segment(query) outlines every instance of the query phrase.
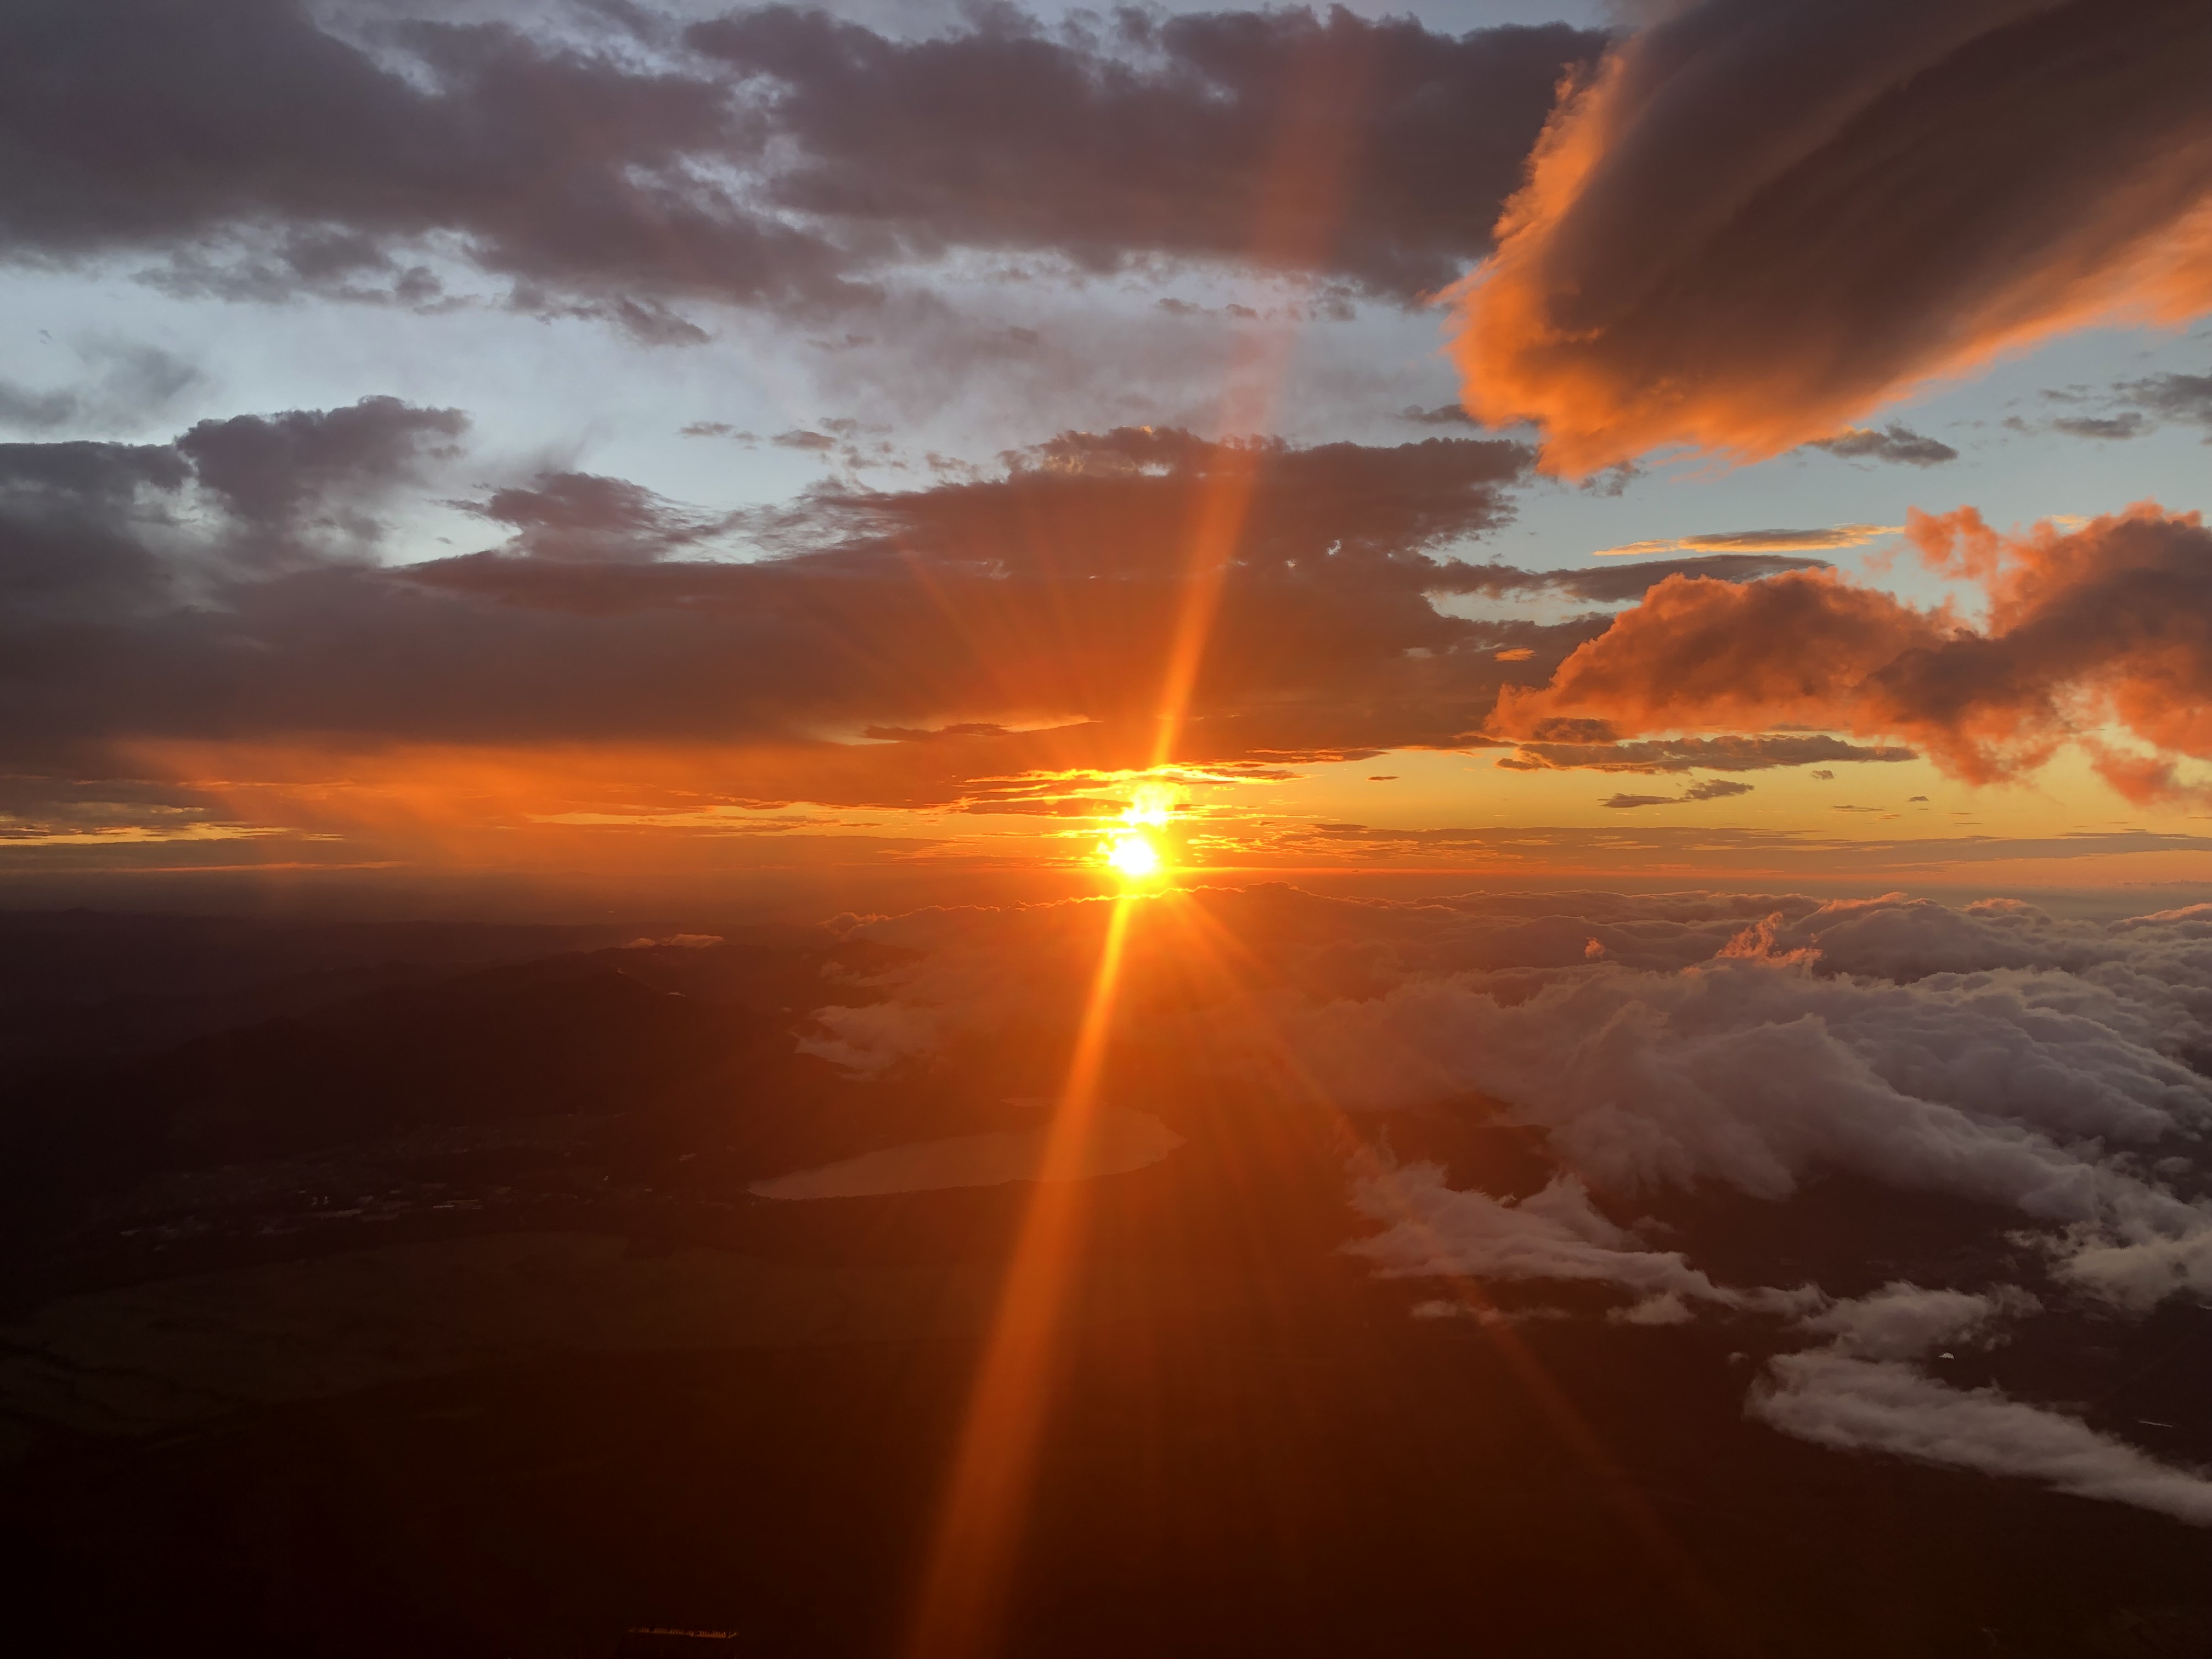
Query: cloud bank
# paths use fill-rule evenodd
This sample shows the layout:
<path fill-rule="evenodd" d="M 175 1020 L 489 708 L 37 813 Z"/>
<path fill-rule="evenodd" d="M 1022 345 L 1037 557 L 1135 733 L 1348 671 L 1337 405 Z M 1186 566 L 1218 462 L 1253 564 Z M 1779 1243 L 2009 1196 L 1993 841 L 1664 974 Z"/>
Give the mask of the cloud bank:
<path fill-rule="evenodd" d="M 1382 1273 L 1453 1292 L 1421 1308 L 1494 1319 L 1601 1316 L 1628 1327 L 1721 1319 L 1770 1361 L 1746 1401 L 1759 1421 L 1815 1443 L 2008 1476 L 2212 1525 L 2212 1478 L 2144 1454 L 2091 1414 L 1940 1374 L 1960 1355 L 2000 1369 L 2011 1335 L 2051 1321 L 2125 1322 L 2170 1300 L 2212 1304 L 2212 906 L 2110 921 L 2063 920 L 2009 899 L 1955 908 L 1903 897 L 1832 902 L 1738 896 L 1476 895 L 1416 904 L 1324 900 L 1281 887 L 1193 892 L 1140 919 L 1131 942 L 1133 1044 L 1203 1054 L 1226 1076 L 1350 1116 L 1389 1112 L 1517 1136 L 1537 1151 L 1534 1172 L 1454 1176 L 1441 1159 L 1355 1154 L 1346 1196 L 1368 1228 L 1346 1247 Z M 876 1012 L 830 1011 L 857 1065 L 924 1067 L 1075 1007 L 1104 906 L 922 913 L 860 925 L 862 936 L 910 954 L 878 983 Z M 1234 939 L 1237 967 L 1209 992 L 1191 957 L 1202 939 Z M 1816 1279 L 1771 1284 L 1757 1276 L 1779 1249 L 1811 1265 Z M 1878 1276 L 1917 1248 L 1911 1279 Z M 1834 1191 L 1871 1194 L 1839 1212 Z"/>

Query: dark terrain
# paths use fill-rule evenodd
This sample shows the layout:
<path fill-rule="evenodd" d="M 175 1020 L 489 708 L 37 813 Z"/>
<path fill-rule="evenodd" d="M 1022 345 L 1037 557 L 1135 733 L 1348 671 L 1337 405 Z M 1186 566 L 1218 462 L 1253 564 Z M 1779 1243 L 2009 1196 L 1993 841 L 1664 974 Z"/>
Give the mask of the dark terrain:
<path fill-rule="evenodd" d="M 15 1650 L 59 1655 L 606 1656 L 634 1626 L 729 1629 L 763 1656 L 896 1653 L 997 1274 L 1032 1187 L 778 1204 L 747 1183 L 875 1146 L 1030 1123 L 1064 1052 L 1052 1033 L 1006 1033 L 989 1069 L 851 1081 L 795 1047 L 810 1008 L 863 998 L 884 954 L 810 929 L 717 929 L 723 941 L 637 947 L 579 930 L 351 930 L 84 916 L 6 916 L 5 1308 L 0 1310 L 0 1507 Z M 1437 1287 L 1382 1280 L 1339 1247 L 1367 1227 L 1343 1202 L 1349 1136 L 1378 1136 L 1498 1192 L 1530 1189 L 1550 1167 L 1527 1134 L 1460 1116 L 1345 1123 L 1185 1071 L 1135 1045 L 1115 1057 L 1116 1096 L 1169 1121 L 1189 1143 L 1157 1165 L 1088 1183 L 1089 1223 L 1007 1650 L 1011 1655 L 1995 1655 L 2164 1659 L 2212 1654 L 2212 1540 L 2166 1518 L 1981 1476 L 1817 1449 L 1745 1419 L 1743 1393 L 1775 1338 L 1747 1322 L 1628 1328 L 1591 1316 L 1504 1326 L 1411 1315 Z M 1954 1378 L 2059 1401 L 2170 1460 L 2212 1460 L 2212 1316 L 2179 1307 L 2139 1324 L 2079 1316 L 1960 1362 Z M 1912 1271 L 1986 1277 L 1989 1219 L 1832 1182 L 1784 1210 L 1722 1195 L 1729 1251 L 1774 1284 L 1811 1276 L 1844 1295 Z"/>

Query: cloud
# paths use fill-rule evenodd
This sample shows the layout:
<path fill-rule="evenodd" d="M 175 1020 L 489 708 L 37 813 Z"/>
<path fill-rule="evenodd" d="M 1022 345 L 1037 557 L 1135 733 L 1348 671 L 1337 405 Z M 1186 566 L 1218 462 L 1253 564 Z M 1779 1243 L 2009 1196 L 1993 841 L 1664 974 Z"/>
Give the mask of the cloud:
<path fill-rule="evenodd" d="M 202 377 L 194 365 L 152 345 L 94 338 L 80 343 L 74 352 L 82 368 L 91 372 L 72 385 L 39 391 L 12 381 L 0 380 L 0 424 L 44 434 L 72 427 L 129 430 L 157 416 Z"/>
<path fill-rule="evenodd" d="M 2032 1480 L 2075 1497 L 2132 1504 L 2197 1525 L 2212 1525 L 2212 1480 L 2198 1471 L 2167 1465 L 2069 1416 L 2006 1398 L 1995 1389 L 1961 1390 L 1943 1384 L 1903 1364 L 1819 1351 L 1775 1358 L 1766 1382 L 1751 1395 L 1750 1413 L 1784 1432 L 1838 1449 L 1874 1451 L 1979 1473 Z"/>
<path fill-rule="evenodd" d="M 730 514 L 673 502 L 621 477 L 553 471 L 450 498 L 465 417 L 374 398 L 351 406 L 204 421 L 170 443 L 0 446 L 0 690 L 9 763 L 62 791 L 69 777 L 192 775 L 279 790 L 290 823 L 316 824 L 339 797 L 307 797 L 319 766 L 388 802 L 398 790 L 427 805 L 433 778 L 517 807 L 541 786 L 536 813 L 603 812 L 622 773 L 675 787 L 684 747 L 742 745 L 748 798 L 1012 808 L 1003 780 L 1142 764 L 1151 758 L 1158 669 L 1194 575 L 1188 530 L 1209 491 L 1248 490 L 1243 528 L 1184 739 L 1188 760 L 1245 763 L 1468 740 L 1508 679 L 1540 674 L 1603 626 L 1597 618 L 1498 623 L 1447 611 L 1445 598 L 1539 593 L 1601 601 L 1633 598 L 1679 567 L 1536 573 L 1462 556 L 1508 517 L 1529 455 L 1513 443 L 1439 437 L 1393 447 L 1208 441 L 1170 428 L 1065 434 L 982 471 L 897 492 L 825 483 L 779 508 Z M 405 505 L 441 497 L 484 527 L 482 550 L 411 564 L 388 562 L 388 523 Z M 1752 556 L 1697 568 L 1753 576 L 1803 562 Z M 661 794 L 655 812 L 696 810 Z M 591 762 L 577 745 L 620 745 Z"/>
<path fill-rule="evenodd" d="M 775 304 L 835 291 L 845 259 L 820 236 L 750 210 L 713 172 L 745 149 L 746 125 L 726 84 L 681 70 L 647 70 L 635 55 L 532 36 L 514 25 L 410 22 L 388 32 L 374 52 L 327 30 L 293 0 L 252 0 L 202 16 L 155 0 L 125 0 L 95 9 L 52 0 L 26 0 L 0 27 L 0 131 L 6 136 L 0 224 L 11 258 L 56 264 L 132 254 L 165 258 L 167 286 L 255 300 L 307 292 L 424 307 L 443 301 L 442 248 L 511 287 L 514 302 L 536 310 L 590 310 L 646 338 L 686 336 L 665 301 L 686 295 Z"/>
<path fill-rule="evenodd" d="M 1443 1169 L 1432 1163 L 1420 1163 L 1355 1176 L 1351 1194 L 1354 1209 L 1385 1226 L 1346 1247 L 1349 1253 L 1373 1261 L 1386 1276 L 1598 1283 L 1648 1297 L 1686 1299 L 1732 1307 L 1798 1308 L 1816 1298 L 1800 1293 L 1736 1290 L 1718 1285 L 1676 1251 L 1656 1251 L 1596 1210 L 1583 1182 L 1571 1175 L 1555 1176 L 1538 1192 L 1518 1200 L 1447 1186 Z"/>
<path fill-rule="evenodd" d="M 305 787 L 319 747 L 332 773 L 398 782 L 400 746 L 444 746 L 445 759 L 415 753 L 417 776 L 572 777 L 540 815 L 605 811 L 599 775 L 675 775 L 672 745 L 748 745 L 749 797 L 1024 811 L 994 780 L 1145 764 L 1152 757 L 1159 667 L 1194 577 L 1188 530 L 1210 491 L 1243 492 L 1244 517 L 1183 742 L 1191 763 L 1255 763 L 1462 742 L 1487 719 L 1501 683 L 1543 672 L 1603 627 L 1598 618 L 1495 623 L 1440 609 L 1447 598 L 1546 593 L 1601 603 L 1633 598 L 1681 568 L 1750 578 L 1805 562 L 1760 555 L 1596 571 L 1531 572 L 1461 556 L 1509 517 L 1529 453 L 1510 442 L 1436 437 L 1393 447 L 1208 441 L 1169 428 L 1064 434 L 981 471 L 896 492 L 825 483 L 781 507 L 732 514 L 672 501 L 619 477 L 551 471 L 443 501 L 485 527 L 482 550 L 410 564 L 386 562 L 388 520 L 453 471 L 467 420 L 380 397 L 347 407 L 204 421 L 168 444 L 0 446 L 0 626 L 10 661 L 0 684 L 12 763 L 33 775 L 153 776 L 165 767 Z M 574 744 L 628 744 L 629 758 L 585 765 Z M 526 750 L 567 747 L 560 762 L 529 763 Z"/>
<path fill-rule="evenodd" d="M 2094 1329 L 2097 1343 L 2124 1342 L 2127 1320 L 2168 1297 L 2212 1297 L 2212 1278 L 2168 1272 L 2172 1261 L 2212 1262 L 2212 1194 L 2194 1151 L 2212 1123 L 2212 1082 L 2189 1063 L 2212 1034 L 2212 905 L 2112 921 L 2057 916 L 2010 899 L 1955 908 L 1899 896 L 1856 902 L 1688 892 L 1650 896 L 1481 892 L 1408 903 L 1335 900 L 1273 887 L 1199 890 L 1148 907 L 1129 936 L 1126 995 L 1145 1041 L 1206 1056 L 1226 1079 L 1351 1115 L 1392 1113 L 1388 1131 L 1348 1134 L 1347 1199 L 1361 1228 L 1345 1248 L 1387 1278 L 1440 1282 L 1417 1315 L 1596 1319 L 1623 1328 L 1714 1320 L 1769 1361 L 1746 1405 L 1764 1423 L 1814 1443 L 2019 1478 L 2198 1522 L 2212 1522 L 2212 1481 L 2157 1461 L 2057 1407 L 2033 1403 L 2037 1350 Z M 930 1065 L 1076 1018 L 1106 906 L 926 911 L 860 924 L 858 937 L 890 951 L 867 1019 L 841 1012 L 857 1066 Z M 1390 1139 L 1438 1126 L 1453 1158 L 1389 1156 Z M 1194 939 L 1234 939 L 1237 970 L 1218 980 Z M 2011 1370 L 2002 1387 L 1940 1381 L 1929 1368 L 1958 1362 L 1954 1379 Z M 1784 1284 L 1758 1282 L 1775 1261 L 1792 1264 Z"/>
<path fill-rule="evenodd" d="M 1367 20 L 1340 9 L 1161 15 L 1127 9 L 1080 29 L 1052 31 L 1012 9 L 979 9 L 959 33 L 901 41 L 818 13 L 773 5 L 696 25 L 686 38 L 697 51 L 767 88 L 763 115 L 795 158 L 769 179 L 769 198 L 784 210 L 889 241 L 907 257 L 927 257 L 945 247 L 1053 252 L 1091 269 L 1115 269 L 1137 255 L 1164 255 L 1313 270 L 1403 300 L 1440 288 L 1488 249 L 1489 206 L 1510 194 L 1563 70 L 1594 58 L 1602 37 L 1558 25 L 1439 34 L 1409 19 Z"/>
<path fill-rule="evenodd" d="M 1607 955 L 1540 972 L 1413 975 L 1370 1000 L 1341 1000 L 1301 1014 L 1292 1037 L 1334 1097 L 1349 1105 L 1414 1106 L 1468 1093 L 1504 1103 L 1516 1121 L 1541 1127 L 1565 1164 L 1607 1192 L 1637 1194 L 1715 1182 L 1769 1201 L 1784 1201 L 1820 1172 L 1846 1172 L 1885 1186 L 1967 1197 L 2037 1220 L 2074 1250 L 2087 1239 L 2190 1240 L 2212 1228 L 2212 1216 L 2103 1149 L 2174 1147 L 2212 1125 L 2212 1086 L 2177 1057 L 2201 1039 L 2207 969 L 2203 918 L 2187 913 L 2089 927 L 1999 921 L 1893 899 L 1778 913 L 1686 969 L 1644 968 L 1655 944 L 1584 927 Z M 1889 964 L 1917 978 L 1882 978 L 1863 971 L 1870 941 L 1916 927 L 1976 967 L 1931 973 L 1893 949 Z M 2063 955 L 2070 947 L 2084 966 L 1999 968 L 1994 963 Z M 1402 1061 L 1379 1072 L 1358 1056 L 1389 1051 Z M 2130 970 L 2088 973 L 2092 956 Z"/>
<path fill-rule="evenodd" d="M 1741 554 L 1807 552 L 1842 550 L 1863 545 L 1881 537 L 1898 533 L 1904 526 L 1851 524 L 1817 529 L 1772 529 L 1695 535 L 1681 538 L 1648 540 L 1594 550 L 1593 556 L 1627 556 L 1689 550 L 1710 550 Z"/>
<path fill-rule="evenodd" d="M 2035 1297 L 2011 1285 L 1984 1293 L 1927 1288 L 1896 1280 L 1863 1297 L 1838 1301 L 1800 1322 L 1800 1329 L 1831 1337 L 1832 1350 L 1853 1358 L 1880 1360 L 1920 1359 L 1945 1346 L 1983 1339 L 1996 1321 L 2036 1312 L 2040 1306 Z"/>
<path fill-rule="evenodd" d="M 2040 425 L 2012 416 L 2004 424 L 2025 434 L 2047 430 L 2085 439 L 2124 441 L 2147 435 L 2170 422 L 2195 425 L 2212 432 L 2212 376 L 2166 373 L 2112 384 L 2103 395 L 2106 414 L 2057 416 Z M 2091 394 L 2076 389 L 2045 392 L 2045 398 L 2064 403 L 2088 402 Z"/>
<path fill-rule="evenodd" d="M 64 689 L 74 675 L 105 665 L 100 634 L 163 617 L 214 623 L 206 602 L 222 585 L 366 556 L 384 532 L 377 511 L 402 485 L 420 479 L 466 428 L 458 411 L 420 409 L 378 397 L 339 410 L 201 422 L 167 446 L 82 441 L 0 445 L 0 623 L 15 656 L 0 690 L 21 716 L 30 704 L 99 695 L 88 683 Z M 35 717 L 14 728 L 20 738 L 35 733 L 45 722 Z M 88 660 L 70 664 L 70 649 L 88 652 Z"/>
<path fill-rule="evenodd" d="M 541 473 L 532 485 L 498 489 L 483 501 L 455 503 L 464 510 L 506 527 L 510 536 L 505 556 L 598 566 L 649 563 L 694 547 L 732 527 L 731 517 L 696 512 L 675 505 L 629 481 L 586 473 Z"/>
<path fill-rule="evenodd" d="M 1267 11 L 1162 18 L 1135 10 L 1054 29 L 1006 6 L 973 12 L 951 33 L 906 40 L 787 6 L 758 7 L 690 25 L 649 6 L 501 21 L 384 20 L 351 33 L 295 0 L 243 0 L 205 18 L 158 0 L 23 0 L 0 20 L 0 230 L 9 258 L 54 266 L 149 258 L 167 289 L 264 302 L 302 295 L 431 310 L 489 300 L 540 314 L 597 317 L 644 343 L 684 344 L 708 336 L 680 307 L 702 301 L 805 313 L 877 303 L 886 276 L 964 252 L 1044 254 L 1098 270 L 1143 258 L 1204 258 L 1319 274 L 1403 300 L 1449 281 L 1486 249 L 1489 219 L 1515 184 L 1563 68 L 1594 54 L 1601 37 L 1559 26 L 1438 34 L 1410 21 Z M 1328 201 L 1310 195 L 1314 159 L 1351 158 Z"/>
<path fill-rule="evenodd" d="M 1959 451 L 1949 446 L 1893 422 L 1879 430 L 1853 427 L 1833 437 L 1815 441 L 1808 446 L 1846 459 L 1867 459 L 1923 467 L 1945 464 L 1958 459 Z"/>
<path fill-rule="evenodd" d="M 1866 736 L 1902 736 L 1952 775 L 1985 783 L 2033 771 L 2068 741 L 2081 743 L 2112 787 L 2137 802 L 2193 797 L 2178 763 L 2212 757 L 2212 726 L 2197 713 L 2212 696 L 2212 538 L 2196 514 L 2170 515 L 2148 503 L 2067 532 L 2048 524 L 2009 537 L 1991 531 L 1971 508 L 1941 517 L 1914 514 L 1907 532 L 1932 572 L 1981 584 L 1989 597 L 1987 624 L 1970 627 L 1948 608 L 1924 609 L 1825 571 L 1793 572 L 1739 586 L 1671 577 L 1564 663 L 1547 688 L 1504 691 L 1494 729 L 1501 735 L 1548 736 L 1553 721 L 1580 722 L 1605 738 L 1655 731 L 1798 725 Z M 2117 750 L 2098 734 L 2107 725 L 2122 729 L 2150 752 Z"/>
<path fill-rule="evenodd" d="M 2089 439 L 2125 441 L 2142 435 L 2151 428 L 2150 424 L 2141 413 L 2131 411 L 2109 417 L 2061 417 L 2051 422 L 2051 428 L 2070 436 Z"/>
<path fill-rule="evenodd" d="M 1693 782 L 1680 794 L 1672 796 L 1618 793 L 1601 802 L 1603 806 L 1617 809 L 1678 804 L 1735 797 L 1751 793 L 1753 786 L 1735 780 L 1710 779 Z"/>
<path fill-rule="evenodd" d="M 2196 375 L 2168 373 L 2122 383 L 2116 390 L 2154 416 L 2212 428 L 2212 374 Z"/>
<path fill-rule="evenodd" d="M 1534 154 L 1529 181 L 1498 222 L 1499 253 L 1461 290 L 1455 353 L 1468 408 L 1486 424 L 1540 423 L 1546 469 L 1579 477 L 1669 446 L 1750 460 L 1825 439 L 1929 378 L 1971 371 L 2001 352 L 2102 318 L 2184 319 L 2212 303 L 2212 114 L 2202 96 L 2212 22 L 2191 0 L 1995 0 L 1979 6 L 1899 9 L 1875 18 L 1847 0 L 1705 0 L 1669 9 L 1569 88 Z"/>
<path fill-rule="evenodd" d="M 1693 769 L 1743 771 L 1838 761 L 1894 763 L 1917 759 L 1914 750 L 1895 746 L 1863 747 L 1823 734 L 1775 734 L 1618 743 L 1526 742 L 1494 763 L 1510 770 L 1586 769 L 1613 772 L 1672 773 Z M 1814 771 L 1813 777 L 1832 777 L 1832 773 Z"/>
<path fill-rule="evenodd" d="M 267 532 L 298 534 L 311 523 L 343 526 L 358 538 L 374 538 L 379 527 L 359 511 L 359 503 L 387 495 L 398 484 L 420 479 L 424 462 L 453 457 L 469 422 L 456 410 L 421 410 L 389 397 L 372 397 L 336 410 L 204 421 L 176 439 L 175 448 L 190 464 L 199 485 L 220 500 L 232 515 Z"/>

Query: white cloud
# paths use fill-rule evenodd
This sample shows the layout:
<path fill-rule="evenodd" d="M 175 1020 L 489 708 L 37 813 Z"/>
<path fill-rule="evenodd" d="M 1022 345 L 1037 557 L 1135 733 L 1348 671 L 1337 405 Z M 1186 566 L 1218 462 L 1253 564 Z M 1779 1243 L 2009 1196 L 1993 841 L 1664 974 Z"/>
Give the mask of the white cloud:
<path fill-rule="evenodd" d="M 1126 1000 L 1156 1040 L 1346 1111 L 1404 1109 L 1522 1128 L 1555 1173 L 1527 1196 L 1454 1186 L 1438 1163 L 1360 1157 L 1350 1173 L 1352 1206 L 1375 1227 L 1345 1247 L 1389 1278 L 1462 1282 L 1459 1294 L 1422 1299 L 1417 1316 L 1492 1321 L 1570 1317 L 1538 1297 L 1491 1308 L 1485 1283 L 1601 1286 L 1621 1297 L 1603 1316 L 1625 1327 L 1721 1316 L 1821 1346 L 1777 1357 L 1748 1404 L 1761 1421 L 1817 1443 L 2036 1480 L 2067 1492 L 2212 1523 L 2212 1480 L 2164 1464 L 2064 1413 L 1992 1390 L 1957 1390 L 1915 1367 L 1942 1350 L 1998 1343 L 2013 1321 L 2066 1317 L 2082 1297 L 2125 1314 L 2179 1294 L 2212 1298 L 2212 1176 L 2201 1150 L 2212 1124 L 2212 1083 L 2190 1060 L 2212 1047 L 2212 905 L 2119 921 L 2063 918 L 2006 899 L 1954 909 L 1898 896 L 1851 902 L 1716 895 L 1485 894 L 1416 903 L 1328 900 L 1279 887 L 1184 895 L 1132 932 Z M 1996 1206 L 1983 1257 L 2034 1274 L 2014 1245 L 2038 1243 L 2051 1279 L 2042 1299 L 2017 1285 L 1931 1286 L 1899 1280 L 1843 1300 L 1818 1287 L 1729 1283 L 1704 1265 L 1705 1194 L 1724 1187 L 1784 1211 L 1807 1184 L 1838 1174 L 1891 1189 L 1959 1200 L 1961 1224 Z M 876 1008 L 823 1012 L 854 1054 L 921 1054 L 1078 1008 L 1100 935 L 1102 906 L 1058 905 L 999 911 L 933 911 L 860 930 L 907 953 Z M 1236 939 L 1239 975 L 1210 1000 L 1187 970 L 1193 934 Z M 1646 1200 L 1668 1215 L 1668 1229 L 1634 1218 Z"/>
<path fill-rule="evenodd" d="M 1776 1358 L 1747 1404 L 1752 1415 L 1789 1434 L 1838 1449 L 1873 1451 L 1986 1474 L 2032 1480 L 2076 1496 L 2134 1504 L 2199 1525 L 2212 1525 L 2212 1480 L 2198 1471 L 2166 1465 L 2075 1419 L 2009 1399 L 1993 1389 L 1960 1390 L 1937 1382 L 1902 1362 L 1858 1358 L 1826 1349 Z"/>
<path fill-rule="evenodd" d="M 1479 1191 L 1451 1188 L 1438 1165 L 1426 1162 L 1370 1171 L 1353 1182 L 1352 1204 L 1364 1214 L 1385 1224 L 1384 1231 L 1347 1245 L 1348 1251 L 1372 1261 L 1386 1276 L 1592 1282 L 1614 1286 L 1680 1308 L 1686 1297 L 1723 1306 L 1779 1311 L 1816 1305 L 1820 1299 L 1817 1291 L 1741 1290 L 1717 1285 L 1705 1273 L 1689 1266 L 1680 1252 L 1645 1249 L 1636 1235 L 1599 1213 L 1580 1178 L 1561 1174 L 1526 1200 L 1497 1199 Z M 1638 1322 L 1664 1322 L 1649 1315 Z"/>
<path fill-rule="evenodd" d="M 1868 1296 L 1839 1301 L 1801 1322 L 1801 1329 L 1832 1336 L 1831 1350 L 1854 1358 L 1882 1360 L 1917 1359 L 1947 1346 L 1984 1339 L 1996 1320 L 2033 1313 L 2041 1305 L 2032 1295 L 2014 1286 L 2002 1285 L 1984 1293 L 1924 1289 L 1911 1283 L 1894 1282 Z"/>

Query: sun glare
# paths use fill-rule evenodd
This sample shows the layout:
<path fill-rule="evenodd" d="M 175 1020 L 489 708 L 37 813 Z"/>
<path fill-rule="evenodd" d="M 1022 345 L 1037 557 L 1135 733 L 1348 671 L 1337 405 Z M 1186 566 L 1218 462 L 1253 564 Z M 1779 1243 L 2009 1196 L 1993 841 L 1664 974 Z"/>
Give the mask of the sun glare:
<path fill-rule="evenodd" d="M 1143 881 L 1163 874 L 1169 862 L 1158 835 L 1176 815 L 1177 790 L 1171 785 L 1149 781 L 1135 785 L 1129 805 L 1109 827 L 1097 850 L 1104 863 L 1127 881 Z"/>
<path fill-rule="evenodd" d="M 1107 854 L 1107 862 L 1115 872 L 1127 879 L 1138 880 L 1155 876 L 1161 872 L 1164 863 L 1159 849 L 1149 837 L 1140 833 L 1129 832 L 1117 835 L 1113 839 Z"/>

